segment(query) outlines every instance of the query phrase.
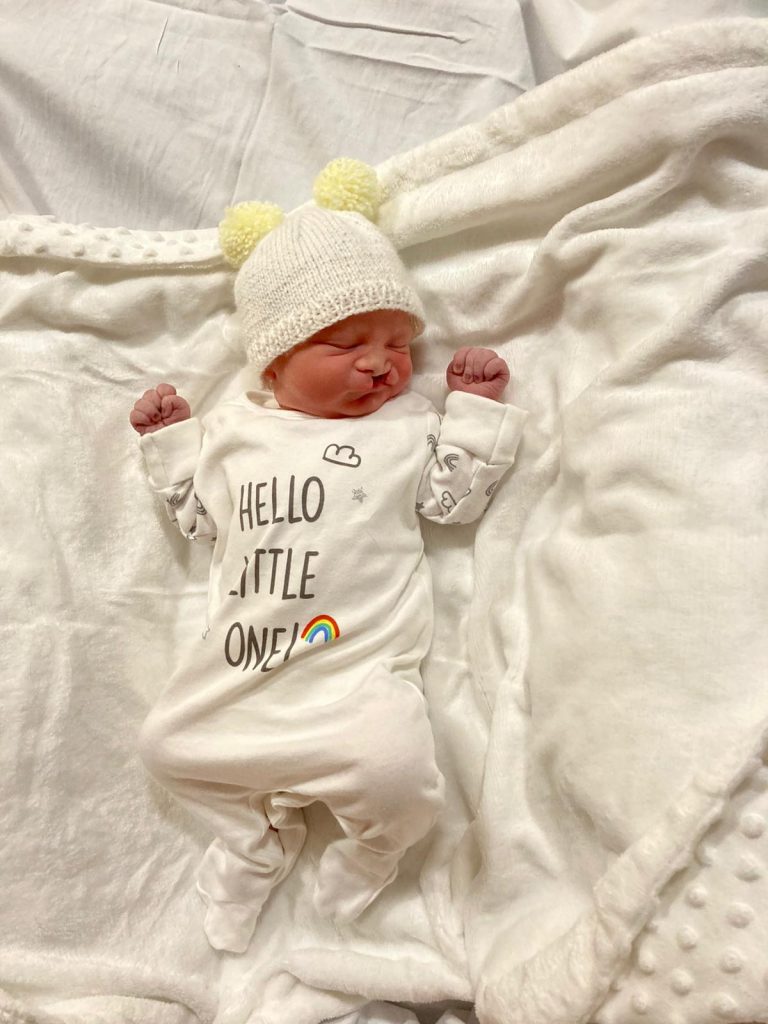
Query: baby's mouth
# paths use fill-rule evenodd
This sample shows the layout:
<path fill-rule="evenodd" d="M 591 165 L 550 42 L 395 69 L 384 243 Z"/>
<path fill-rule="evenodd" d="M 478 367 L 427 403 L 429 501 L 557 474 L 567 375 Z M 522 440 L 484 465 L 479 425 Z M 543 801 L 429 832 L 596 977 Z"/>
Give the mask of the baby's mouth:
<path fill-rule="evenodd" d="M 371 395 L 390 388 L 388 381 L 390 374 L 388 372 L 378 375 L 374 375 L 369 378 L 368 385 L 365 390 L 358 393 L 358 400 L 363 400 Z"/>

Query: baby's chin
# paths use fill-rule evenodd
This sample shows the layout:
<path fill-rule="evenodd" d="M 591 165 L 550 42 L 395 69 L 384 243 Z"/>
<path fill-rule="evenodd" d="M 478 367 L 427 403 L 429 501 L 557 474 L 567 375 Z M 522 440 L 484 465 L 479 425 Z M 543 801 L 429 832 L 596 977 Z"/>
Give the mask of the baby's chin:
<path fill-rule="evenodd" d="M 357 417 L 371 414 L 376 411 L 389 401 L 401 394 L 405 390 L 406 384 L 393 390 L 389 388 L 368 392 L 339 406 L 338 416 Z"/>

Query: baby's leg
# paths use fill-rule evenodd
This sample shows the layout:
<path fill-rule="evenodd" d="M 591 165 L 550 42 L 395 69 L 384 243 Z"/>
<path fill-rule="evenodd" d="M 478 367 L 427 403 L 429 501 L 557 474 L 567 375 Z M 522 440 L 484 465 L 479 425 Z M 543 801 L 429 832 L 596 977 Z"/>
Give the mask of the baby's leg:
<path fill-rule="evenodd" d="M 169 787 L 167 778 L 162 783 L 171 789 L 176 799 L 218 835 L 204 854 L 197 872 L 197 889 L 206 905 L 204 927 L 208 940 L 214 948 L 239 953 L 247 949 L 263 906 L 275 887 L 291 868 L 303 845 L 306 831 L 302 812 L 296 809 L 283 815 L 279 832 L 272 827 L 261 798 L 250 790 L 231 785 L 224 787 L 206 784 L 202 803 L 199 787 L 193 783 L 189 788 L 178 780 Z"/>
<path fill-rule="evenodd" d="M 272 828 L 264 808 L 264 794 L 273 788 L 265 778 L 258 757 L 259 738 L 257 720 L 250 721 L 246 701 L 238 710 L 240 725 L 234 734 L 233 708 L 243 695 L 232 692 L 229 705 L 220 690 L 208 706 L 201 702 L 198 690 L 192 711 L 189 700 L 162 699 L 144 722 L 140 737 L 140 753 L 148 771 L 196 818 L 218 837 L 207 850 L 198 872 L 198 889 L 207 906 L 205 930 L 212 947 L 241 953 L 248 947 L 260 910 L 274 887 L 289 871 L 304 842 L 305 828 L 301 810 L 285 810 L 279 833 Z M 228 725 L 221 720 L 223 710 L 230 719 Z"/>
<path fill-rule="evenodd" d="M 139 748 L 148 771 L 217 836 L 201 866 L 199 888 L 209 908 L 205 929 L 213 946 L 239 952 L 246 948 L 265 898 L 292 866 L 305 837 L 301 807 L 316 800 L 325 802 L 340 822 L 346 837 L 330 845 L 322 858 L 317 889 L 317 906 L 340 921 L 354 919 L 394 877 L 402 854 L 429 831 L 442 804 L 443 781 L 434 761 L 434 747 L 424 699 L 417 687 L 379 668 L 366 677 L 315 676 L 310 686 L 304 676 L 273 690 L 260 688 L 258 679 L 222 671 L 220 664 L 206 664 L 207 651 L 202 651 L 188 672 L 178 673 L 144 723 Z M 296 800 L 277 834 L 269 828 L 263 799 L 281 791 Z"/>
<path fill-rule="evenodd" d="M 320 861 L 314 904 L 319 912 L 341 924 L 354 920 L 396 876 L 398 864 L 407 849 L 423 838 L 431 828 L 443 804 L 444 781 L 435 763 L 433 738 L 422 693 L 412 684 L 378 667 L 338 711 L 339 739 L 328 752 L 333 758 L 326 775 L 302 787 L 302 792 L 326 803 L 339 822 L 346 836 L 329 844 Z"/>

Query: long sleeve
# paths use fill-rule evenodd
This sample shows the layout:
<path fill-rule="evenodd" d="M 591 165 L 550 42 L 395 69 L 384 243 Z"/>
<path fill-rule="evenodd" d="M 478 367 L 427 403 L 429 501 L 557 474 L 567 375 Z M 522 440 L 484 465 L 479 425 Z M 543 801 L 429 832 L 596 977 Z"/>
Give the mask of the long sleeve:
<path fill-rule="evenodd" d="M 150 485 L 164 501 L 164 506 L 170 521 L 177 524 L 182 533 L 187 539 L 195 541 L 204 539 L 212 542 L 216 541 L 217 531 L 216 524 L 198 496 L 195 485 L 195 472 L 198 465 L 202 448 L 203 430 L 199 419 L 192 418 L 143 436 L 139 440 Z"/>
<path fill-rule="evenodd" d="M 498 482 L 514 462 L 527 413 L 519 408 L 463 392 L 451 392 L 447 398 L 445 415 L 441 419 L 437 413 L 431 414 L 427 441 L 431 451 L 418 488 L 417 511 L 427 519 L 444 524 L 464 524 L 475 520 L 483 514 Z"/>

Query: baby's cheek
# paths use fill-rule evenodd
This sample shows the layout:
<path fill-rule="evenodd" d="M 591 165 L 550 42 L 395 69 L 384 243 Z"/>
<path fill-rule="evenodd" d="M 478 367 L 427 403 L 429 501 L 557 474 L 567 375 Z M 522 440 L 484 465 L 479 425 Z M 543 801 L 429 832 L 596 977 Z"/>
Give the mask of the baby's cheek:
<path fill-rule="evenodd" d="M 407 382 L 410 378 L 412 374 L 412 362 L 410 354 L 398 354 L 395 356 L 394 363 L 395 367 L 401 380 Z"/>
<path fill-rule="evenodd" d="M 350 373 L 350 368 L 342 364 L 341 360 L 329 360 L 316 367 L 313 376 L 314 386 L 318 393 L 333 395 L 337 393 L 342 385 L 347 381 Z"/>

